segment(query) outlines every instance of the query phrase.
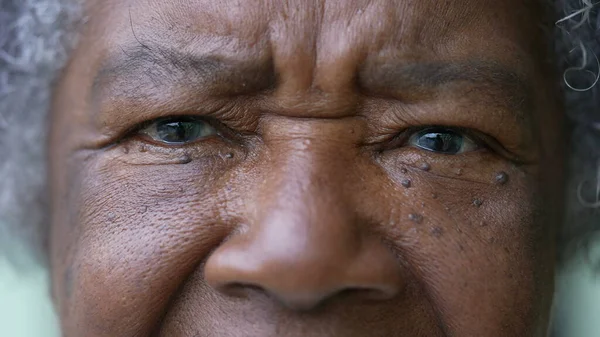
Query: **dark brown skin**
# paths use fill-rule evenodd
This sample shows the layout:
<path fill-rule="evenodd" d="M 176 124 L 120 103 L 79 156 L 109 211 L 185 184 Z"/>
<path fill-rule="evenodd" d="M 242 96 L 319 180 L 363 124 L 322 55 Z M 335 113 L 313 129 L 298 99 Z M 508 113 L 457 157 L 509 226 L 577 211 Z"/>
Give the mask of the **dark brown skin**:
<path fill-rule="evenodd" d="M 544 45 L 537 31 L 540 19 L 529 2 L 518 0 L 366 0 L 344 1 L 306 0 L 270 1 L 200 0 L 138 1 L 88 1 L 89 23 L 57 90 L 50 136 L 52 212 L 51 260 L 54 297 L 66 336 L 336 336 L 343 337 L 442 336 L 545 336 L 553 287 L 554 233 L 560 219 L 562 164 L 561 114 L 550 76 L 540 57 Z M 167 145 L 139 131 L 159 117 L 199 116 L 219 133 L 184 144 Z M 448 126 L 466 134 L 479 145 L 461 154 L 447 154 L 424 150 L 410 143 L 411 135 L 428 126 Z"/>

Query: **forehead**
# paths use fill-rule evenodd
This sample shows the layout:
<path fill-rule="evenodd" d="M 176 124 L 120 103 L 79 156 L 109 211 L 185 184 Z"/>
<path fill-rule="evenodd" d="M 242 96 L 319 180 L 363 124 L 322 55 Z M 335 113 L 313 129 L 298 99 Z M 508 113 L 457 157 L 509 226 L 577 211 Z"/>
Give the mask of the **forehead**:
<path fill-rule="evenodd" d="M 456 0 L 450 1 L 428 0 L 364 0 L 342 1 L 310 0 L 255 0 L 251 1 L 229 0 L 150 0 L 110 1 L 89 0 L 92 20 L 102 33 L 103 44 L 112 47 L 135 43 L 154 43 L 182 49 L 190 49 L 236 56 L 241 59 L 275 56 L 283 62 L 294 60 L 302 63 L 304 56 L 317 66 L 329 67 L 333 63 L 362 61 L 371 56 L 413 59 L 435 58 L 452 59 L 474 57 L 493 59 L 507 63 L 513 62 L 522 53 L 527 54 L 531 45 L 531 31 L 537 24 L 530 0 Z"/>
<path fill-rule="evenodd" d="M 211 99 L 269 92 L 268 97 L 262 96 L 257 111 L 275 111 L 299 117 L 339 117 L 351 114 L 362 94 L 372 97 L 392 97 L 404 102 L 431 100 L 442 95 L 447 104 L 460 99 L 483 106 L 503 102 L 516 102 L 496 111 L 513 115 L 521 109 L 532 83 L 543 84 L 545 73 L 539 66 L 539 13 L 532 10 L 537 0 L 452 0 L 366 0 L 344 1 L 307 0 L 245 0 L 169 0 L 88 0 L 88 26 L 67 76 L 70 90 L 85 90 L 91 105 L 87 110 L 98 125 L 110 125 L 109 121 L 134 122 L 122 118 L 145 117 L 151 109 L 160 110 L 162 114 L 180 112 L 198 104 L 207 105 Z M 541 93 L 532 96 L 536 104 L 541 103 Z M 460 87 L 446 85 L 461 82 Z M 103 133 L 114 133 L 102 127 Z"/>

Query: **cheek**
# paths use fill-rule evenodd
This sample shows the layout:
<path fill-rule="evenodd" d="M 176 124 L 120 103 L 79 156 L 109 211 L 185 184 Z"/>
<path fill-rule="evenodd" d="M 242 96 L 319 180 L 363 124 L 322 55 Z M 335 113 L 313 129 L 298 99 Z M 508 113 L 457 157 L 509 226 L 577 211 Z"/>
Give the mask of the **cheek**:
<path fill-rule="evenodd" d="M 207 156 L 182 164 L 153 165 L 136 161 L 135 154 L 116 149 L 92 157 L 73 166 L 68 197 L 53 222 L 53 252 L 55 263 L 53 278 L 61 302 L 63 321 L 66 330 L 75 335 L 114 335 L 116 330 L 121 335 L 146 335 L 157 324 L 171 296 L 177 289 L 178 283 L 173 279 L 183 279 L 195 269 L 202 258 L 225 237 L 227 230 L 224 226 L 236 215 L 224 209 L 228 199 L 224 173 L 230 156 Z M 151 156 L 143 149 L 145 158 Z M 79 326 L 85 327 L 85 331 L 79 331 Z"/>
<path fill-rule="evenodd" d="M 394 182 L 401 187 L 396 195 L 387 199 L 395 202 L 389 209 L 395 210 L 396 231 L 393 235 L 398 253 L 421 282 L 448 325 L 460 330 L 480 333 L 494 327 L 500 327 L 518 334 L 526 330 L 540 309 L 540 299 L 552 295 L 547 286 L 551 279 L 552 261 L 544 250 L 550 248 L 547 244 L 539 245 L 538 229 L 551 230 L 557 225 L 540 217 L 542 204 L 540 189 L 532 174 L 496 158 L 475 155 L 472 163 L 468 158 L 451 161 L 445 157 L 441 160 L 427 154 L 406 151 L 388 158 L 382 158 L 381 164 Z"/>
<path fill-rule="evenodd" d="M 157 327 L 184 280 L 194 273 L 213 249 L 222 243 L 249 210 L 241 201 L 249 198 L 251 186 L 267 188 L 271 182 L 233 168 L 239 159 L 251 160 L 237 153 L 232 156 L 210 155 L 182 164 L 153 165 L 136 159 L 136 149 L 123 150 L 117 148 L 78 162 L 66 171 L 70 187 L 63 202 L 54 206 L 53 249 L 55 264 L 53 278 L 61 303 L 63 323 L 70 335 L 147 335 Z M 353 182 L 361 181 L 360 190 L 347 190 L 356 197 L 356 210 L 373 222 L 397 252 L 402 262 L 410 271 L 444 324 L 467 335 L 476 335 L 502 327 L 508 336 L 528 331 L 535 309 L 533 300 L 543 296 L 536 278 L 539 269 L 547 267 L 534 248 L 537 209 L 536 186 L 529 175 L 510 165 L 497 162 L 456 164 L 410 153 L 382 159 L 379 168 L 363 160 L 361 165 L 336 166 L 336 170 L 361 168 Z M 217 308 L 220 304 L 208 294 L 202 294 L 202 308 Z M 244 164 L 272 174 L 269 163 L 257 159 L 251 164 Z M 505 172 L 509 177 L 506 183 L 494 183 L 498 172 Z"/>

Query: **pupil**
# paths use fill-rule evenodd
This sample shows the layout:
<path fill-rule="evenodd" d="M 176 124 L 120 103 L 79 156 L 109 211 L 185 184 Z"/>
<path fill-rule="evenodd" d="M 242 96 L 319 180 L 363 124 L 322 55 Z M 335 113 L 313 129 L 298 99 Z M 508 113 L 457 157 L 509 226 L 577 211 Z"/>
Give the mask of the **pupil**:
<path fill-rule="evenodd" d="M 454 154 L 459 152 L 462 146 L 463 138 L 461 135 L 449 130 L 441 130 L 439 131 L 425 131 L 418 137 L 417 144 L 420 147 L 427 150 L 437 152 Z"/>

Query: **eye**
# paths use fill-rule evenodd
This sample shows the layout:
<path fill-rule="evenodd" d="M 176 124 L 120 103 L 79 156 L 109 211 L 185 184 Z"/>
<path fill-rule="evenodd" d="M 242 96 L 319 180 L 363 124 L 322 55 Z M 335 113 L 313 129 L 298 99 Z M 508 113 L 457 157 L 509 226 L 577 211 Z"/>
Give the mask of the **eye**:
<path fill-rule="evenodd" d="M 148 136 L 153 140 L 164 144 L 173 145 L 180 145 L 192 142 L 200 139 L 218 134 L 214 127 L 212 127 L 209 123 L 198 118 L 188 117 L 174 117 L 155 121 L 139 131 L 139 133 Z"/>
<path fill-rule="evenodd" d="M 428 151 L 446 154 L 457 154 L 476 150 L 480 148 L 478 144 L 462 132 L 453 129 L 440 127 L 434 127 L 421 130 L 413 134 L 409 139 L 408 143 L 414 146 Z"/>

